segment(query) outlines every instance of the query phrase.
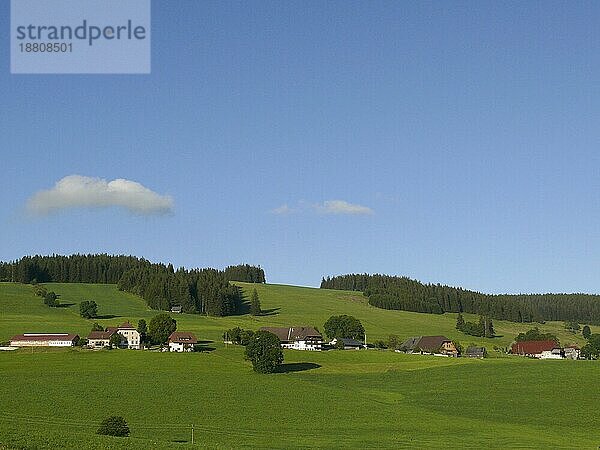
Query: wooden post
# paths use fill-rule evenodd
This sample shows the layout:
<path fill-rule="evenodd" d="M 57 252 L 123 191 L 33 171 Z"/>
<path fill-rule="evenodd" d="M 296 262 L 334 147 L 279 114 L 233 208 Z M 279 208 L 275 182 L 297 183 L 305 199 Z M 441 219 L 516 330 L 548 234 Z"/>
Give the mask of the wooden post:
<path fill-rule="evenodd" d="M 193 446 L 194 443 L 194 426 L 192 423 L 191 428 L 191 442 Z"/>

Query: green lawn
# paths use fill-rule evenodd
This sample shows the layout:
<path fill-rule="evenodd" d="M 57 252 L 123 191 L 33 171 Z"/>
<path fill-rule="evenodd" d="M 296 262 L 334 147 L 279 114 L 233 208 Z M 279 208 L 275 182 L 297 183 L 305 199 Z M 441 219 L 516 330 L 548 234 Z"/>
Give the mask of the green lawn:
<path fill-rule="evenodd" d="M 223 330 L 235 325 L 251 328 L 267 325 L 321 325 L 332 314 L 349 313 L 363 320 L 370 341 L 394 333 L 404 338 L 414 334 L 444 334 L 465 343 L 473 341 L 508 345 L 515 335 L 529 326 L 497 321 L 496 330 L 504 336 L 491 341 L 468 338 L 454 330 L 455 315 L 438 316 L 370 308 L 359 293 L 271 285 L 257 286 L 263 307 L 271 314 L 256 319 L 247 316 L 209 318 L 192 315 L 176 315 L 179 330 L 192 330 L 201 338 L 214 340 L 214 351 L 206 353 L 176 354 L 122 350 L 92 351 L 73 349 L 22 349 L 15 352 L 0 352 L 0 448 L 238 448 L 242 447 L 277 448 L 597 448 L 600 444 L 597 381 L 600 377 L 600 363 L 584 361 L 534 361 L 516 357 L 499 357 L 482 360 L 453 359 L 400 354 L 388 351 L 285 352 L 285 373 L 262 375 L 253 373 L 240 347 L 224 347 L 219 340 Z M 105 326 L 155 315 L 137 297 L 119 292 L 111 285 L 48 284 L 61 296 L 60 301 L 75 305 L 51 310 L 31 294 L 31 286 L 0 284 L 0 341 L 20 332 L 71 331 L 86 335 L 92 322 L 79 318 L 77 302 L 88 298 L 100 304 L 100 314 L 113 317 L 100 320 Z M 132 436 L 127 439 L 101 437 L 93 434 L 101 419 L 112 414 L 123 415 L 131 424 Z M 581 342 L 581 337 L 562 331 L 561 324 L 551 323 L 540 327 L 560 334 L 563 343 Z M 192 423 L 195 430 L 195 447 L 190 444 Z"/>

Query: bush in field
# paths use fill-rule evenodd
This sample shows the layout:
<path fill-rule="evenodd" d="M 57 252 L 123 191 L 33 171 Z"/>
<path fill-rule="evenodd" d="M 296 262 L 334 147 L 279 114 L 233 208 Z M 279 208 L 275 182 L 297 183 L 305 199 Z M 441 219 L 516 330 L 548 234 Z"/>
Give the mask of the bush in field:
<path fill-rule="evenodd" d="M 246 347 L 245 354 L 246 358 L 252 362 L 254 370 L 259 373 L 274 373 L 283 362 L 283 353 L 281 347 L 281 343 L 278 337 L 274 334 L 267 331 L 256 331 Z"/>
<path fill-rule="evenodd" d="M 47 292 L 44 296 L 44 304 L 45 304 L 50 307 L 58 307 L 60 304 L 58 297 L 55 293 L 51 291 L 52 292 Z"/>
<path fill-rule="evenodd" d="M 589 338 L 591 335 L 591 330 L 589 326 L 587 325 L 585 325 L 582 330 L 582 334 L 585 339 L 589 339 Z"/>
<path fill-rule="evenodd" d="M 95 318 L 97 315 L 98 306 L 95 301 L 91 300 L 93 301 L 84 301 L 80 303 L 80 314 L 82 318 L 88 319 Z"/>
<path fill-rule="evenodd" d="M 117 416 L 110 416 L 103 420 L 99 428 L 96 433 L 100 435 L 104 435 L 120 437 L 126 437 L 130 435 L 130 431 L 127 423 L 123 417 Z"/>
<path fill-rule="evenodd" d="M 246 346 L 250 341 L 250 340 L 255 333 L 251 330 L 246 330 L 239 327 L 235 327 L 226 331 L 223 336 L 224 339 L 229 341 L 234 344 Z"/>

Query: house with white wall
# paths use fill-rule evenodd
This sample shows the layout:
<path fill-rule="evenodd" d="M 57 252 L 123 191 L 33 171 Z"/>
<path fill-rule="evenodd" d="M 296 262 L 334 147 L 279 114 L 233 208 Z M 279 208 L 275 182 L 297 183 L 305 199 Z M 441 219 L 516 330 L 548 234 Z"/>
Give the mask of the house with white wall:
<path fill-rule="evenodd" d="M 197 339 L 193 333 L 187 332 L 181 332 L 175 331 L 169 336 L 168 341 L 169 352 L 193 352 L 195 344 L 197 344 Z"/>
<path fill-rule="evenodd" d="M 10 347 L 33 347 L 37 346 L 50 347 L 71 347 L 75 345 L 79 339 L 78 334 L 62 333 L 27 333 L 18 335 L 12 337 L 10 341 Z"/>
<path fill-rule="evenodd" d="M 322 335 L 312 327 L 303 326 L 299 327 L 263 327 L 259 330 L 271 332 L 280 339 L 282 348 L 299 350 L 318 351 L 322 350 L 323 340 Z"/>
<path fill-rule="evenodd" d="M 105 331 L 92 331 L 88 336 L 88 346 L 94 348 L 101 348 L 108 347 L 111 337 L 117 332 L 121 337 L 120 347 L 132 349 L 142 349 L 141 335 L 130 322 L 125 322 L 117 327 L 107 327 Z"/>

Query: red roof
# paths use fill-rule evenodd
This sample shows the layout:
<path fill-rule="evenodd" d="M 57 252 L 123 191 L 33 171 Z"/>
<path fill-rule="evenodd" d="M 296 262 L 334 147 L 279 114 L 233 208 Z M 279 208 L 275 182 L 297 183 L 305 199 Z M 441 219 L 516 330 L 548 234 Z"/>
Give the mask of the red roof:
<path fill-rule="evenodd" d="M 530 355 L 535 355 L 540 354 L 544 351 L 550 351 L 555 348 L 559 347 L 557 342 L 552 340 L 547 340 L 543 341 L 525 341 L 517 342 L 512 345 L 512 350 L 511 350 L 513 354 Z"/>
<path fill-rule="evenodd" d="M 36 342 L 54 340 L 69 341 L 73 341 L 74 339 L 79 337 L 77 334 L 63 333 L 46 334 L 38 333 L 26 333 L 11 337 L 11 341 L 25 341 Z"/>
<path fill-rule="evenodd" d="M 126 321 L 117 328 L 122 329 L 135 329 L 135 327 L 128 321 Z"/>
<path fill-rule="evenodd" d="M 170 343 L 192 344 L 196 344 L 198 342 L 196 337 L 192 333 L 188 332 L 179 332 L 175 331 L 169 336 L 168 341 Z"/>
<path fill-rule="evenodd" d="M 115 334 L 116 330 L 108 330 L 106 331 L 93 331 L 88 335 L 88 339 L 110 339 L 110 337 L 114 334 Z"/>

